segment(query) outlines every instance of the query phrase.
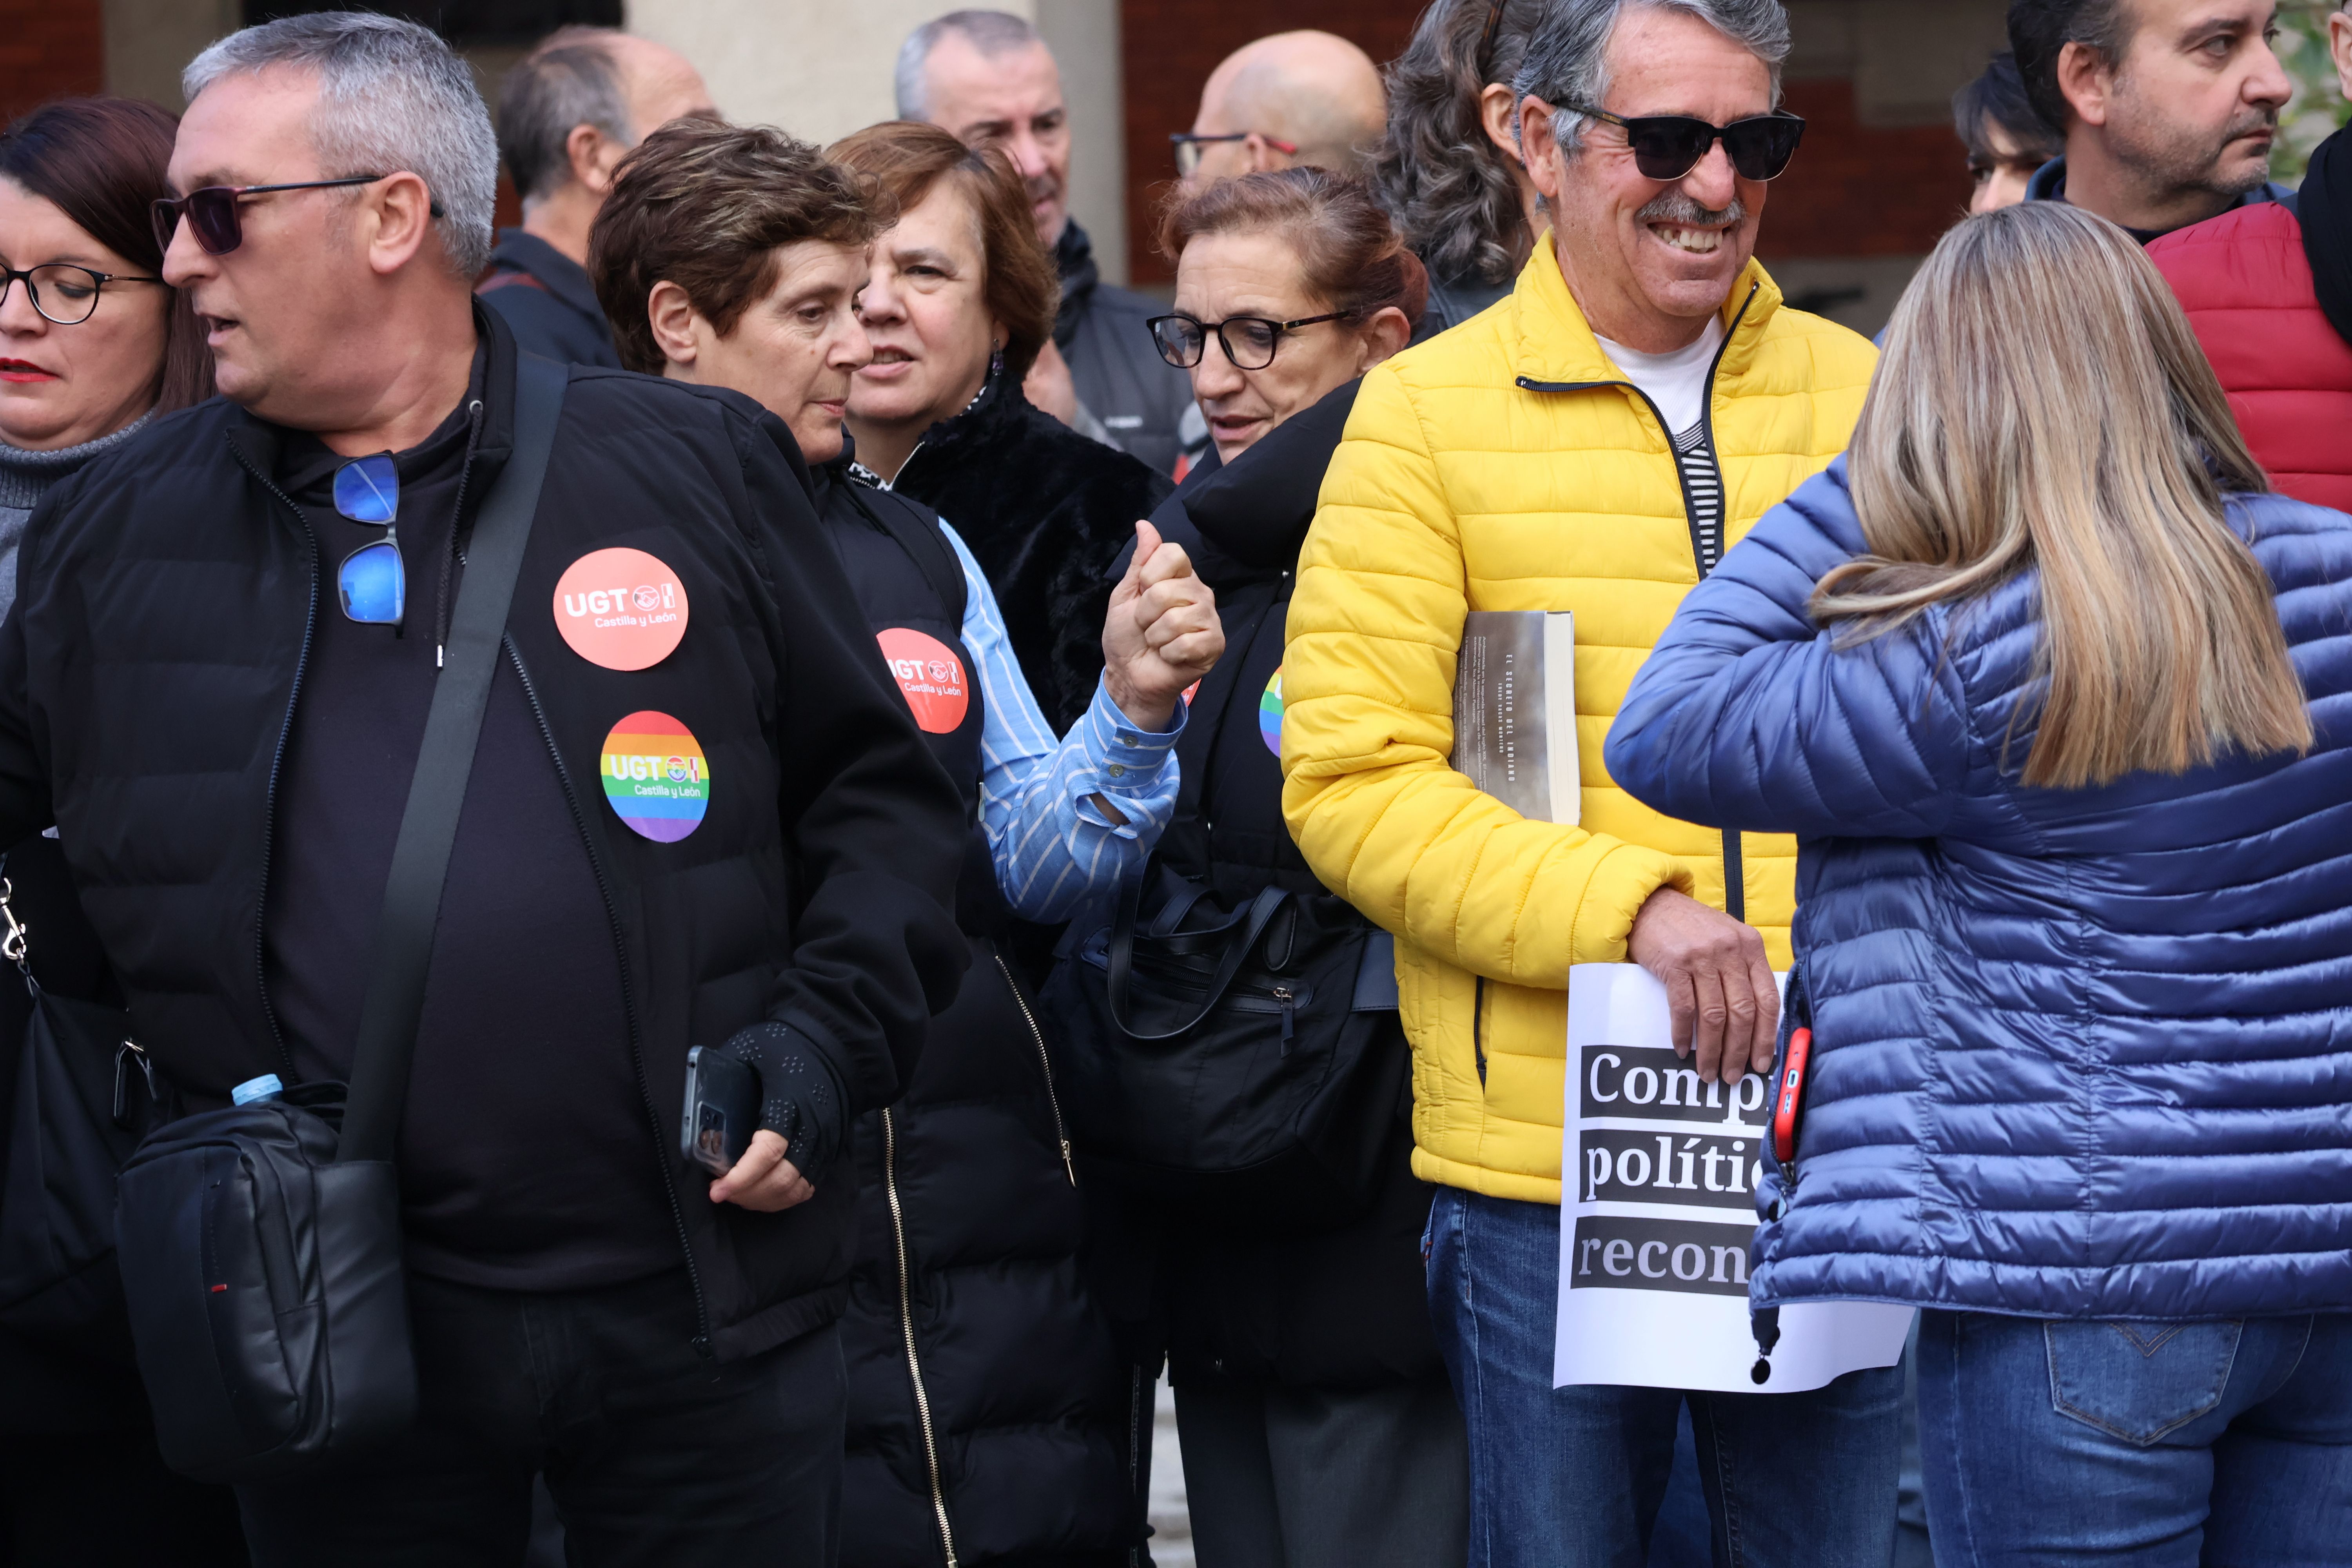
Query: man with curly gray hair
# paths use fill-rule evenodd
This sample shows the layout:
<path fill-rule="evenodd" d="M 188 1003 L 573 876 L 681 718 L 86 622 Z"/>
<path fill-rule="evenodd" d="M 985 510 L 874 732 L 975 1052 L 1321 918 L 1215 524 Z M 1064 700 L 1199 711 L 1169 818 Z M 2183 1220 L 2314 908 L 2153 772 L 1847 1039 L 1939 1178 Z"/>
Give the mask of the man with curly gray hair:
<path fill-rule="evenodd" d="M 1759 1392 L 1552 1383 L 1563 1260 L 1575 1288 L 1674 1289 L 1648 1219 L 1574 1214 L 1564 1247 L 1562 1203 L 1611 1194 L 1562 1184 L 1568 1014 L 1580 964 L 1640 964 L 1660 984 L 1689 1081 L 1760 1107 L 1771 1066 L 1795 901 L 1795 842 L 1643 815 L 1587 758 L 1579 812 L 1535 820 L 1454 770 L 1454 679 L 1471 612 L 1543 610 L 1574 615 L 1576 728 L 1604 733 L 1634 672 L 1690 592 L 1768 510 L 1845 448 L 1875 361 L 1859 335 L 1790 307 L 1753 253 L 1768 189 L 1795 156 L 1804 124 L 1775 109 L 1790 31 L 1778 0 L 1549 0 L 1518 63 L 1507 121 L 1546 223 L 1506 299 L 1368 372 L 1323 484 L 1290 605 L 1283 670 L 1285 817 L 1321 880 L 1395 936 L 1404 1025 L 1414 1055 L 1414 1171 L 1437 1186 L 1423 1247 L 1432 1321 L 1470 1434 L 1470 1568 L 1642 1562 L 1688 1412 L 1718 1560 L 1771 1568 L 1884 1568 L 1893 1549 L 1902 1375 L 1894 1366 L 1855 1371 L 1822 1388 Z M 1749 1218 L 1724 1214 L 1721 1293 L 1742 1293 Z"/>
<path fill-rule="evenodd" d="M 381 15 L 327 12 L 238 31 L 195 61 L 156 220 L 166 274 L 205 327 L 225 395 L 150 425 L 136 443 L 53 489 L 26 528 L 16 609 L 0 626 L 0 844 L 59 823 L 63 850 L 153 1063 L 198 1108 L 281 1087 L 303 1106 L 336 1105 L 368 1026 L 405 811 L 445 673 L 489 681 L 436 911 L 394 1161 L 416 1420 L 355 1465 L 239 1488 L 242 1518 L 260 1568 L 520 1561 L 542 1473 L 577 1562 L 832 1563 L 847 1400 L 838 1332 L 856 1210 L 845 1150 L 856 1117 L 887 1101 L 970 959 L 951 910 L 965 829 L 961 804 L 884 665 L 819 519 L 792 432 L 739 394 L 533 357 L 470 288 L 489 249 L 496 151 L 467 67 L 428 29 Z M 733 1059 L 750 1094 L 703 1168 L 680 1150 L 690 1049 Z M 485 521 L 534 492 L 512 599 L 493 637 L 452 635 L 478 619 Z M 166 1448 L 211 1463 L 220 1434 L 179 1418 Z"/>

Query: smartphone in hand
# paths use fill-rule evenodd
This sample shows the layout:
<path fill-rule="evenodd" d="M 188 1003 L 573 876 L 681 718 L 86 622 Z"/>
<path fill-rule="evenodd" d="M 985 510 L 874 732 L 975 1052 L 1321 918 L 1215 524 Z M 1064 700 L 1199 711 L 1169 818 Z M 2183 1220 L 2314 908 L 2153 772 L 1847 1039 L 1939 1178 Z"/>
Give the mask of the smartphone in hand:
<path fill-rule="evenodd" d="M 688 1051 L 681 1130 L 681 1156 L 690 1163 L 699 1163 L 715 1176 L 725 1176 L 747 1151 L 758 1125 L 761 1099 L 759 1077 L 751 1066 L 713 1049 L 698 1047 Z"/>

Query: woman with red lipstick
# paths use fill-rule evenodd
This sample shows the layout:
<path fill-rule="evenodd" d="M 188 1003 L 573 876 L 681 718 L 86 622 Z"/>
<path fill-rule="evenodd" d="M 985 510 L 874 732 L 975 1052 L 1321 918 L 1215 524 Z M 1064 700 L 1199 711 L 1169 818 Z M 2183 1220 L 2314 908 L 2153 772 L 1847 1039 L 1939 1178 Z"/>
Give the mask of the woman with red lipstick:
<path fill-rule="evenodd" d="M 0 132 L 0 615 L 15 601 L 17 547 L 31 512 L 49 488 L 134 439 L 153 418 L 211 395 L 212 360 L 187 303 L 160 279 L 162 258 L 149 217 L 151 202 L 164 195 L 176 121 L 153 103 L 70 98 L 38 108 Z M 0 1327 L 0 1561 L 28 1564 L 228 1563 L 247 1561 L 233 1494 L 171 1475 L 156 1455 L 145 1399 L 123 1342 L 120 1362 Z M 9 906 L 30 931 L 27 960 L 37 980 L 53 995 L 120 1002 L 53 837 L 3 848 Z M 0 983 L 0 1098 L 15 1085 L 30 1004 L 24 986 Z"/>
<path fill-rule="evenodd" d="M 0 266 L 8 271 L 0 302 L 0 615 L 14 602 L 16 547 L 32 509 L 48 487 L 131 437 L 148 419 L 211 395 L 212 365 L 193 312 L 161 276 L 162 261 L 148 211 L 153 198 L 169 195 L 165 175 L 176 122 L 153 103 L 125 100 L 78 99 L 50 103 L 18 121 L 0 135 Z"/>

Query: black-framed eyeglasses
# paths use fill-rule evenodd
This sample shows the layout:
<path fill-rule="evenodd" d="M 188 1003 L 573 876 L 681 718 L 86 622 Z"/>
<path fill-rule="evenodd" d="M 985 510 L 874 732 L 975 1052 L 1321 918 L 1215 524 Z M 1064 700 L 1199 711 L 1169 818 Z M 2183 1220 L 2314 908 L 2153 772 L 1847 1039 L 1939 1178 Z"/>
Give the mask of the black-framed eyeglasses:
<path fill-rule="evenodd" d="M 1245 131 L 1214 134 L 1186 132 L 1171 133 L 1170 137 L 1174 163 L 1181 177 L 1189 178 L 1197 172 L 1202 158 L 1203 149 L 1206 144 L 1240 142 L 1255 134 L 1267 144 L 1287 156 L 1297 155 L 1297 144 L 1255 132 Z"/>
<path fill-rule="evenodd" d="M 37 312 L 53 324 L 74 325 L 87 321 L 94 314 L 103 285 L 112 282 L 163 283 L 161 278 L 101 272 L 74 264 L 51 263 L 20 270 L 0 266 L 0 305 L 5 305 L 8 292 L 20 279 Z"/>
<path fill-rule="evenodd" d="M 242 186 L 221 185 L 202 187 L 179 197 L 157 198 L 152 205 L 152 221 L 159 246 L 168 252 L 181 218 L 184 216 L 202 249 L 213 256 L 226 255 L 238 248 L 243 239 L 239 205 L 244 199 L 261 195 L 300 190 L 347 187 L 374 183 L 389 176 L 383 174 L 366 174 L 323 180 Z M 431 205 L 434 216 L 441 216 L 437 200 Z"/>
<path fill-rule="evenodd" d="M 332 498 L 338 512 L 351 521 L 385 527 L 384 537 L 361 546 L 344 558 L 338 571 L 338 592 L 345 616 L 356 623 L 400 626 L 404 618 L 405 576 L 396 538 L 399 481 L 395 461 L 388 452 L 351 459 L 335 471 Z"/>
<path fill-rule="evenodd" d="M 1570 106 L 1572 110 L 1623 130 L 1639 172 L 1646 178 L 1661 181 L 1679 180 L 1695 168 L 1718 139 L 1740 177 L 1765 183 L 1784 173 L 1801 140 L 1806 122 L 1801 117 L 1782 111 L 1744 118 L 1720 127 L 1691 116 L 1653 116 L 1622 117 L 1597 109 Z"/>
<path fill-rule="evenodd" d="M 1353 318 L 1358 312 L 1350 309 L 1282 322 L 1255 317 L 1235 317 L 1210 324 L 1181 312 L 1152 318 L 1146 322 L 1162 359 L 1174 367 L 1187 370 L 1201 363 L 1210 333 L 1216 335 L 1229 362 L 1240 370 L 1261 370 L 1271 364 L 1282 336 L 1314 324 Z"/>

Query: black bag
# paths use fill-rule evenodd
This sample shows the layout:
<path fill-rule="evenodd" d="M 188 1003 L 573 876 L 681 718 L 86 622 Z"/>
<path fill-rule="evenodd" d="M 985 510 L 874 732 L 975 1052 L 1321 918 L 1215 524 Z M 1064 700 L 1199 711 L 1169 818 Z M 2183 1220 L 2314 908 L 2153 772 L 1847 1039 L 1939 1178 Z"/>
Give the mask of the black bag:
<path fill-rule="evenodd" d="M 19 966 L 30 1000 L 8 1117 L 5 1185 L 0 1185 L 0 1326 L 49 1344 L 129 1365 L 131 1345 L 115 1253 L 114 1202 L 117 1173 L 154 1119 L 160 1089 L 145 1052 L 131 1040 L 128 1015 L 119 1008 L 52 994 L 37 983 L 29 961 L 29 930 L 16 919 L 10 881 L 0 876 L 0 954 Z"/>
<path fill-rule="evenodd" d="M 1397 1007 L 1392 941 L 1339 899 L 1266 887 L 1235 908 L 1156 860 L 1144 879 L 1124 886 L 1115 923 L 1088 936 L 1051 974 L 1045 994 L 1066 1039 L 1063 1084 L 1075 1143 L 1109 1181 L 1258 1228 L 1293 1228 L 1343 1224 L 1369 1206 L 1406 1075 L 1379 1016 Z"/>
<path fill-rule="evenodd" d="M 240 1483 L 283 1480 L 361 1452 L 407 1429 L 415 1415 L 416 1384 L 406 1313 L 398 1181 L 390 1158 L 402 1116 L 442 887 L 516 582 L 569 376 L 563 366 L 526 355 L 518 365 L 515 449 L 480 512 L 389 871 L 348 1086 L 301 1084 L 278 1099 L 190 1116 L 152 1132 L 123 1168 L 118 1186 L 119 1260 L 138 1355 L 165 1463 L 197 1480 Z"/>

